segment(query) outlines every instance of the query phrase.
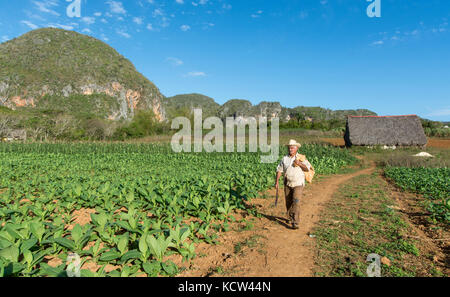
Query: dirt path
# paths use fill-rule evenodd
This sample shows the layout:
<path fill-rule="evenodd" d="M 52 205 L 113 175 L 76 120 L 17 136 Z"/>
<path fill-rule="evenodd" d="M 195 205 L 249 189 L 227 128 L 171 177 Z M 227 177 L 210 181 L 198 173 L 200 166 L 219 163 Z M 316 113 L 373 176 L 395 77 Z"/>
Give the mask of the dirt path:
<path fill-rule="evenodd" d="M 224 271 L 231 276 L 261 277 L 268 276 L 274 277 L 281 276 L 313 276 L 315 239 L 308 235 L 319 218 L 322 209 L 340 185 L 359 175 L 372 173 L 376 169 L 372 166 L 352 173 L 328 176 L 317 182 L 309 185 L 305 188 L 303 198 L 301 202 L 300 230 L 291 230 L 287 224 L 284 196 L 281 188 L 278 206 L 274 207 L 275 189 L 268 190 L 269 199 L 252 199 L 251 205 L 255 206 L 263 217 L 255 222 L 254 228 L 248 232 L 228 232 L 222 236 L 220 245 L 216 246 L 205 245 L 199 246 L 198 251 L 203 256 L 196 260 L 194 264 L 180 276 L 201 276 L 216 275 L 214 269 L 220 267 L 220 271 Z M 236 254 L 236 245 L 242 245 L 243 250 Z"/>
<path fill-rule="evenodd" d="M 300 230 L 292 230 L 287 228 L 285 217 L 284 197 L 280 189 L 280 202 L 276 208 L 271 205 L 273 201 L 261 201 L 262 207 L 261 212 L 265 214 L 266 222 L 264 222 L 266 231 L 264 235 L 268 238 L 266 243 L 267 259 L 264 263 L 254 263 L 253 269 L 245 274 L 247 276 L 313 276 L 312 271 L 314 264 L 314 239 L 309 236 L 310 232 L 319 219 L 321 211 L 325 204 L 331 199 L 334 192 L 338 189 L 339 185 L 343 184 L 354 177 L 364 174 L 371 174 L 375 168 L 371 167 L 349 174 L 332 176 L 323 181 L 309 186 L 305 189 L 303 199 L 301 202 Z M 275 195 L 275 190 L 273 190 L 273 195 Z"/>

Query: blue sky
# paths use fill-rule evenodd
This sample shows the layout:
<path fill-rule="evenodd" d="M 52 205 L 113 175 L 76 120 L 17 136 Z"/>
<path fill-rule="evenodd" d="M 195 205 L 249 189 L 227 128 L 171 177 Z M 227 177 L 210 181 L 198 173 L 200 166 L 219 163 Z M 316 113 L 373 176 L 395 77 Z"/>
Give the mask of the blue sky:
<path fill-rule="evenodd" d="M 0 0 L 0 42 L 6 41 L 36 28 L 45 27 L 58 27 L 90 35 L 104 41 L 133 62 L 137 69 L 158 86 L 164 95 L 169 96 L 184 93 L 201 93 L 211 97 L 221 104 L 232 98 L 246 99 L 256 104 L 262 101 L 278 101 L 285 106 L 320 106 L 333 109 L 369 108 L 381 115 L 414 114 L 430 119 L 450 121 L 450 1 L 446 0 L 381 0 L 381 18 L 369 18 L 366 11 L 370 3 L 365 0 L 134 0 L 121 1 L 101 0 L 81 0 L 81 17 L 67 17 L 66 10 L 70 0 Z"/>

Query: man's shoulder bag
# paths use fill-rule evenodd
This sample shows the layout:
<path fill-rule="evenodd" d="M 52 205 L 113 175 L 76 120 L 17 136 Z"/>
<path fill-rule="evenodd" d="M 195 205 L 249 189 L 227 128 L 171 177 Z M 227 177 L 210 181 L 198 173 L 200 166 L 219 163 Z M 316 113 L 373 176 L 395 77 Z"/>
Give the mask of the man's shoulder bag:
<path fill-rule="evenodd" d="M 311 166 L 309 171 L 308 172 L 304 172 L 305 178 L 305 179 L 308 183 L 312 183 L 313 177 L 314 179 L 315 171 L 312 165 L 308 162 Z M 299 155 L 296 159 L 302 162 L 307 161 L 306 156 L 304 155 L 299 154 Z"/>

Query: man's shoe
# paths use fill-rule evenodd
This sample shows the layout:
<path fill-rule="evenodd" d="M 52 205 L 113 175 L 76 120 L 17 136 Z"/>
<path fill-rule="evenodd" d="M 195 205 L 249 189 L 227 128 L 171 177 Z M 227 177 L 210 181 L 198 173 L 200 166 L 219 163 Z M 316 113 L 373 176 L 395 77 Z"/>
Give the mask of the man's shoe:
<path fill-rule="evenodd" d="M 299 229 L 299 228 L 298 224 L 292 224 L 292 229 Z"/>

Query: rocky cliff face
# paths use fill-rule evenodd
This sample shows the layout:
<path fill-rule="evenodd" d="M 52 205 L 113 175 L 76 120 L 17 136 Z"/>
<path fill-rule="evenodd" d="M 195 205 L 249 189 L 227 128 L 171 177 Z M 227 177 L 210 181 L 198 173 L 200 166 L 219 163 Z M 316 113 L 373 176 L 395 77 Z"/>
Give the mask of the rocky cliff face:
<path fill-rule="evenodd" d="M 97 39 L 71 31 L 51 28 L 46 28 L 32 31 L 6 43 L 0 44 L 0 104 L 14 110 L 23 107 L 39 107 L 40 101 L 44 96 L 59 97 L 63 99 L 72 95 L 84 95 L 103 94 L 114 98 L 118 103 L 112 105 L 106 116 L 109 120 L 131 119 L 138 109 L 152 109 L 159 121 L 163 121 L 166 117 L 164 108 L 162 104 L 163 96 L 157 87 L 136 70 L 132 63 L 123 57 L 112 48 Z"/>
<path fill-rule="evenodd" d="M 110 120 L 118 120 L 123 119 L 128 120 L 132 118 L 138 109 L 152 109 L 159 121 L 165 120 L 165 112 L 161 103 L 162 97 L 151 93 L 143 96 L 140 90 L 128 89 L 118 82 L 113 82 L 109 84 L 101 85 L 93 83 L 84 85 L 76 86 L 69 84 L 61 90 L 57 89 L 53 89 L 47 85 L 42 86 L 41 92 L 30 92 L 26 89 L 22 91 L 19 95 L 12 96 L 8 95 L 15 92 L 16 85 L 10 85 L 0 81 L 0 104 L 14 110 L 20 107 L 35 107 L 39 105 L 40 99 L 46 95 L 68 97 L 74 94 L 84 95 L 105 94 L 116 99 L 118 103 L 118 108 L 109 109 L 107 118 Z"/>

